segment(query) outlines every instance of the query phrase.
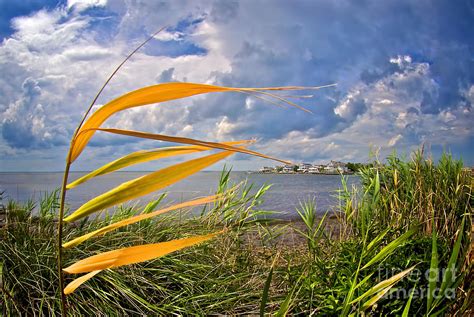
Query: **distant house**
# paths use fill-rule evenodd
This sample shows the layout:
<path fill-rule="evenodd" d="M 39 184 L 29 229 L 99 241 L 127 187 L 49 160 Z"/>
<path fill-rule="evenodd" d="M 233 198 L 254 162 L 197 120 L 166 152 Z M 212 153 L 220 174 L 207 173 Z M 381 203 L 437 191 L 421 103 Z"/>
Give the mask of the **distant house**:
<path fill-rule="evenodd" d="M 323 165 L 313 165 L 308 169 L 308 173 L 317 174 L 322 173 L 324 171 L 324 167 L 326 166 Z"/>
<path fill-rule="evenodd" d="M 260 170 L 261 173 L 271 173 L 275 172 L 275 168 L 272 167 L 268 167 L 266 166 L 261 169 Z"/>
<path fill-rule="evenodd" d="M 294 166 L 292 165 L 285 165 L 282 170 L 282 173 L 294 173 Z"/>
<path fill-rule="evenodd" d="M 331 161 L 327 166 L 326 165 L 325 172 L 330 173 L 348 173 L 349 171 L 348 167 L 347 167 L 346 163 L 341 162 L 337 161 L 332 161 L 331 159 Z"/>
<path fill-rule="evenodd" d="M 312 164 L 306 163 L 302 163 L 298 165 L 298 167 L 297 171 L 300 173 L 308 173 L 310 168 L 312 167 Z"/>
<path fill-rule="evenodd" d="M 297 165 L 288 165 L 271 167 L 267 166 L 264 167 L 259 170 L 260 173 L 284 173 L 288 174 L 299 173 L 322 174 L 348 174 L 352 172 L 348 167 L 346 163 L 341 162 L 337 161 L 331 161 L 328 165 L 318 164 L 301 163 Z"/>
<path fill-rule="evenodd" d="M 333 166 L 328 166 L 330 165 L 326 166 L 325 167 L 323 172 L 327 174 L 338 174 L 339 172 L 338 168 L 337 168 Z"/>

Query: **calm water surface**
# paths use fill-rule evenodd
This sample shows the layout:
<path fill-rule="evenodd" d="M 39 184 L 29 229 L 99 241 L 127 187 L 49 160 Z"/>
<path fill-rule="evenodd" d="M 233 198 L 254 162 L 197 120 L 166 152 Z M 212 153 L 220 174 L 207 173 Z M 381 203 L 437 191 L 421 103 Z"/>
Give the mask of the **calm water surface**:
<path fill-rule="evenodd" d="M 291 218 L 295 216 L 295 208 L 299 206 L 300 201 L 315 197 L 318 211 L 323 212 L 337 204 L 336 192 L 341 186 L 341 178 L 337 175 L 250 174 L 245 172 L 232 172 L 231 177 L 233 183 L 248 179 L 249 183 L 254 183 L 256 187 L 266 184 L 273 184 L 272 188 L 266 193 L 262 209 L 279 211 L 283 212 L 281 218 Z M 62 179 L 62 172 L 55 173 L 0 173 L 0 192 L 4 191 L 4 200 L 12 199 L 23 202 L 31 198 L 35 200 L 41 197 L 46 193 L 60 187 Z M 76 208 L 88 200 L 112 188 L 121 183 L 143 175 L 148 172 L 119 172 L 98 177 L 91 181 L 80 185 L 67 193 L 67 201 L 71 208 Z M 168 195 L 165 202 L 180 201 L 214 193 L 218 183 L 220 172 L 209 171 L 196 174 L 167 188 Z M 141 198 L 140 203 L 144 204 L 154 198 L 158 197 L 162 191 Z M 348 176 L 348 184 L 359 184 L 358 176 Z M 80 172 L 71 172 L 70 180 L 75 180 L 86 173 Z"/>

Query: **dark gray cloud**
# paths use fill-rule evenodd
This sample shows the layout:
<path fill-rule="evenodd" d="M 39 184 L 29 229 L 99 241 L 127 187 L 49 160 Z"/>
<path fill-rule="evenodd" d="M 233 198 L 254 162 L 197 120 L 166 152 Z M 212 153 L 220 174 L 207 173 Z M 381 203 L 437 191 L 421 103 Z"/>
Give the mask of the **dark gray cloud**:
<path fill-rule="evenodd" d="M 126 65 L 112 82 L 99 102 L 103 103 L 130 90 L 160 82 L 173 81 L 203 82 L 238 87 L 296 85 L 309 86 L 337 83 L 338 87 L 302 93 L 314 98 L 289 99 L 312 110 L 311 115 L 288 106 L 284 109 L 247 95 L 222 93 L 127 111 L 116 115 L 106 123 L 110 126 L 220 140 L 256 137 L 260 139 L 260 150 L 289 159 L 315 161 L 329 159 L 361 160 L 372 144 L 388 153 L 395 149 L 406 152 L 424 143 L 431 143 L 433 149 L 449 148 L 472 164 L 474 159 L 468 147 L 473 137 L 472 131 L 474 83 L 474 39 L 468 32 L 474 28 L 474 12 L 472 1 L 351 1 L 347 0 L 307 1 L 153 1 L 110 1 L 102 10 L 101 22 L 109 11 L 113 24 L 96 23 L 97 17 L 83 11 L 45 10 L 28 19 L 18 18 L 14 23 L 16 32 L 0 46 L 1 93 L 2 135 L 5 143 L 11 149 L 61 145 L 72 132 L 83 110 L 113 66 L 138 42 L 164 24 L 171 26 Z M 94 150 L 112 143 L 117 154 L 139 145 L 126 139 L 97 135 L 91 143 Z M 41 91 L 36 95 L 20 87 L 27 78 L 33 78 Z M 51 112 L 60 119 L 50 120 Z M 21 131 L 20 139 L 14 131 Z"/>
<path fill-rule="evenodd" d="M 224 24 L 237 17 L 238 13 L 239 3 L 240 2 L 232 0 L 227 1 L 214 1 L 211 8 L 210 13 L 210 17 L 213 22 L 220 23 L 224 23 Z"/>
<path fill-rule="evenodd" d="M 161 74 L 157 77 L 156 81 L 159 83 L 164 83 L 169 82 L 176 81 L 173 76 L 173 75 L 175 68 L 170 68 L 161 72 Z"/>
<path fill-rule="evenodd" d="M 4 113 L 1 128 L 3 138 L 9 146 L 16 148 L 47 148 L 54 146 L 63 145 L 67 143 L 67 135 L 65 135 L 65 131 L 60 122 L 54 122 L 55 116 L 49 116 L 47 108 L 37 101 L 42 93 L 42 90 L 38 83 L 38 81 L 32 78 L 27 78 L 22 85 L 22 94 L 20 98 L 14 102 L 10 104 Z"/>

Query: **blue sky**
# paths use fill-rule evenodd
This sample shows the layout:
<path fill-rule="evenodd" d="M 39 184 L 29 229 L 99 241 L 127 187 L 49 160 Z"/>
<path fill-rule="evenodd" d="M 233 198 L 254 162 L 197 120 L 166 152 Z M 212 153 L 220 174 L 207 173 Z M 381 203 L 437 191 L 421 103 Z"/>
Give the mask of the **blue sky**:
<path fill-rule="evenodd" d="M 122 111 L 106 122 L 106 126 L 169 134 L 216 141 L 256 138 L 259 142 L 252 148 L 266 154 L 297 162 L 325 162 L 335 160 L 363 162 L 368 159 L 370 150 L 377 150 L 381 159 L 394 151 L 407 154 L 423 145 L 436 159 L 444 149 L 474 166 L 474 35 L 474 1 L 420 1 L 332 0 L 304 1 L 160 1 L 132 0 L 0 1 L 0 171 L 55 171 L 63 169 L 69 140 L 84 111 L 113 68 L 137 45 L 162 25 L 169 27 L 131 59 L 112 81 L 98 101 L 99 105 L 130 90 L 167 81 L 187 81 L 240 87 L 293 85 L 312 86 L 337 83 L 337 87 L 311 92 L 314 97 L 293 100 L 313 111 L 311 115 L 293 108 L 283 108 L 240 94 L 216 94 Z M 77 170 L 89 170 L 132 151 L 163 146 L 159 143 L 97 133 L 73 168 Z M 238 170 L 254 169 L 274 163 L 242 155 L 237 155 L 225 162 Z M 135 167 L 149 170 L 175 161 L 166 160 Z"/>

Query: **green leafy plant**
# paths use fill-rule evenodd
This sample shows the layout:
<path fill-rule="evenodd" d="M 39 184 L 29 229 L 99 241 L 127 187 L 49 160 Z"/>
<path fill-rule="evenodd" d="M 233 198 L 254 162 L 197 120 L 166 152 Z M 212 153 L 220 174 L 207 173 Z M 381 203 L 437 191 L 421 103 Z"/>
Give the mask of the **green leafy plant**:
<path fill-rule="evenodd" d="M 447 294 L 450 289 L 451 293 L 455 292 L 466 272 L 461 269 L 464 264 L 464 257 L 460 257 L 463 245 L 463 239 L 466 239 L 465 228 L 465 221 L 467 217 L 463 216 L 460 226 L 457 232 L 457 236 L 448 261 L 446 268 L 440 270 L 438 257 L 437 242 L 437 234 L 435 229 L 433 226 L 432 241 L 432 253 L 429 274 L 429 284 L 427 300 L 427 310 L 426 315 L 429 316 L 438 315 L 445 311 L 450 306 L 446 304 L 455 300 L 453 294 Z M 442 279 L 438 289 L 437 287 L 437 281 L 441 271 L 442 273 Z"/>
<path fill-rule="evenodd" d="M 304 237 L 307 243 L 309 253 L 311 254 L 315 261 L 320 262 L 321 260 L 316 258 L 319 253 L 320 246 L 318 244 L 321 238 L 324 236 L 325 222 L 328 212 L 325 213 L 317 223 L 317 217 L 316 204 L 315 199 L 309 199 L 306 201 L 300 203 L 300 208 L 295 209 L 303 222 L 305 226 L 305 230 L 295 229 L 300 235 Z"/>

